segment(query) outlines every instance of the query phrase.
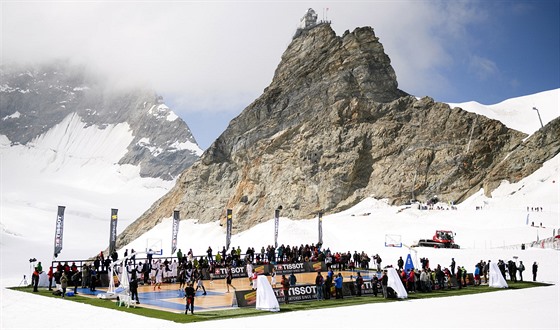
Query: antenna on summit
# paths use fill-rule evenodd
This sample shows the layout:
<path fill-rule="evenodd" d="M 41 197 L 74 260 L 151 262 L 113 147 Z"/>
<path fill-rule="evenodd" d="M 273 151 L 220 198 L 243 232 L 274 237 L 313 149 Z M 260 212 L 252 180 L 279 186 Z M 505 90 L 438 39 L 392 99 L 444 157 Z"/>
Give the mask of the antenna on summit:
<path fill-rule="evenodd" d="M 327 7 L 328 8 L 323 8 L 323 9 L 322 21 L 320 22 L 324 22 L 328 23 L 328 12 L 329 8 Z"/>

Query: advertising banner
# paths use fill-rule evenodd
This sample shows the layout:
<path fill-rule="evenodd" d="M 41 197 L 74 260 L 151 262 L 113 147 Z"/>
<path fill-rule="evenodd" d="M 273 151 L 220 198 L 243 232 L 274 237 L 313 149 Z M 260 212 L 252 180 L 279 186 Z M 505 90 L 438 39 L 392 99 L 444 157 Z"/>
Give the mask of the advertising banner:
<path fill-rule="evenodd" d="M 326 264 L 323 262 L 318 261 L 314 262 L 306 262 L 307 271 L 312 272 L 322 271 L 326 271 Z"/>
<path fill-rule="evenodd" d="M 241 267 L 231 267 L 232 273 L 232 277 L 235 278 L 248 277 L 248 275 L 247 270 L 245 266 Z M 227 268 L 215 268 L 213 272 L 213 279 L 222 279 L 226 278 L 227 272 Z"/>
<path fill-rule="evenodd" d="M 277 241 L 278 239 L 279 223 L 280 210 L 278 209 L 275 210 L 274 222 L 275 226 L 274 236 L 275 250 L 278 246 L 278 242 Z"/>
<path fill-rule="evenodd" d="M 291 272 L 298 273 L 308 272 L 308 267 L 306 267 L 306 263 L 302 262 L 301 263 L 297 263 L 279 264 L 273 265 L 278 275 L 289 274 L 293 273 Z"/>
<path fill-rule="evenodd" d="M 303 284 L 290 287 L 288 293 L 288 301 L 293 302 L 315 300 L 317 296 L 316 287 L 314 284 Z M 240 291 L 236 291 L 236 296 L 239 307 L 255 306 L 256 302 L 256 298 L 255 291 L 251 290 L 242 290 Z M 344 297 L 355 296 L 357 292 L 355 281 L 344 281 L 342 291 Z M 362 295 L 374 295 L 375 291 L 373 285 L 369 279 L 365 279 L 362 289 Z M 284 301 L 284 294 L 282 288 L 278 287 L 273 289 L 277 299 L 281 305 Z M 377 295 L 382 297 L 382 289 L 380 280 L 377 284 Z M 331 299 L 335 299 L 335 291 L 334 284 L 331 288 Z"/>
<path fill-rule="evenodd" d="M 289 297 L 288 300 L 289 302 L 293 302 L 313 300 L 317 299 L 316 286 L 309 284 L 303 285 L 298 285 L 291 287 L 288 292 Z M 238 305 L 240 307 L 256 306 L 256 291 L 250 290 L 242 290 L 240 291 L 235 291 Z M 274 288 L 273 290 L 279 303 L 284 303 L 284 294 L 282 288 Z"/>
<path fill-rule="evenodd" d="M 227 209 L 226 226 L 226 250 L 229 250 L 230 245 L 231 241 L 232 227 L 232 211 L 231 209 Z"/>
<path fill-rule="evenodd" d="M 116 246 L 117 230 L 117 224 L 118 216 L 117 218 L 118 209 L 111 209 L 110 231 L 109 252 L 109 254 L 112 254 L 115 250 Z"/>
<path fill-rule="evenodd" d="M 63 234 L 64 216 L 65 206 L 58 206 L 58 211 L 57 215 L 55 231 L 54 248 L 54 257 L 56 258 L 61 251 L 62 250 L 63 240 Z"/>
<path fill-rule="evenodd" d="M 174 211 L 173 217 L 172 234 L 172 238 L 171 243 L 172 241 L 171 251 L 172 256 L 175 252 L 177 248 L 177 240 L 179 227 L 180 215 L 179 211 Z"/>

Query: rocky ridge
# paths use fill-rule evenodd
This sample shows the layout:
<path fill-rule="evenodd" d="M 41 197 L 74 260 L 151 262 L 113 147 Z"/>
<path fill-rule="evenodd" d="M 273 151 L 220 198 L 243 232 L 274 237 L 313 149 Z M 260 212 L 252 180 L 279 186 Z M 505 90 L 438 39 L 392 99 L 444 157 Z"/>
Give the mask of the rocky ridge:
<path fill-rule="evenodd" d="M 441 201 L 459 202 L 484 187 L 487 195 L 504 179 L 515 181 L 535 170 L 538 166 L 558 153 L 558 120 L 554 121 L 525 141 L 526 134 L 510 129 L 497 121 L 437 102 L 428 97 L 418 99 L 398 89 L 397 79 L 390 62 L 372 28 L 358 28 L 339 37 L 334 33 L 329 24 L 319 24 L 299 32 L 285 51 L 270 86 L 236 118 L 195 164 L 181 175 L 173 189 L 154 204 L 119 236 L 117 245 L 124 245 L 172 214 L 173 210 L 179 210 L 182 218 L 196 218 L 199 222 L 224 221 L 225 209 L 234 209 L 234 231 L 240 231 L 272 218 L 276 208 L 282 206 L 281 216 L 297 219 L 314 217 L 320 209 L 328 213 L 341 211 L 370 196 L 387 199 L 392 203 L 404 203 L 412 199 L 426 200 L 436 195 Z"/>

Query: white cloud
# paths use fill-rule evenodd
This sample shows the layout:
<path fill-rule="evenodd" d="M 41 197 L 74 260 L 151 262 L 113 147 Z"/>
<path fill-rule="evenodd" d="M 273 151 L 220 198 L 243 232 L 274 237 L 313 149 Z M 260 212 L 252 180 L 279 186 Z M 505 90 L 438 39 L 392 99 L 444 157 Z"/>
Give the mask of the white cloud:
<path fill-rule="evenodd" d="M 97 2 L 83 1 L 61 2 L 2 2 L 2 63 L 46 61 L 55 58 L 70 58 L 72 62 L 86 63 L 92 72 L 109 74 L 114 86 L 141 82 L 154 89 L 175 112 L 189 123 L 202 113 L 214 113 L 216 118 L 210 123 L 199 121 L 197 139 L 205 149 L 210 144 L 233 117 L 260 95 L 269 84 L 285 50 L 291 41 L 300 19 L 309 7 L 313 7 L 322 19 L 324 7 L 329 7 L 328 16 L 337 35 L 362 26 L 372 26 L 391 59 L 401 89 L 417 96 L 429 95 L 438 99 L 465 99 L 459 95 L 469 94 L 464 87 L 472 77 L 467 77 L 468 70 L 474 70 L 482 77 L 490 77 L 497 69 L 496 62 L 476 46 L 480 41 L 473 30 L 481 30 L 489 23 L 492 9 L 477 2 L 409 1 L 331 1 L 323 3 L 233 1 L 229 2 L 173 1 L 149 2 L 141 1 Z"/>
<path fill-rule="evenodd" d="M 176 102 L 186 107 L 181 111 L 223 109 L 235 104 L 248 105 L 270 82 L 281 55 L 289 43 L 301 16 L 310 4 L 271 2 L 213 2 L 209 3 L 185 1 L 171 2 L 75 2 L 11 2 L 3 4 L 2 56 L 5 62 L 46 60 L 58 57 L 68 57 L 79 63 L 86 62 L 95 72 L 108 72 L 123 82 L 148 82 L 161 94 L 177 98 Z M 333 27 L 339 35 L 358 26 L 373 26 L 391 58 L 402 88 L 412 92 L 446 86 L 448 82 L 438 71 L 452 64 L 449 39 L 463 34 L 458 32 L 472 19 L 474 10 L 463 3 L 455 5 L 432 2 L 329 2 L 329 17 L 333 22 Z M 312 3 L 321 17 L 323 9 Z"/>
<path fill-rule="evenodd" d="M 498 67 L 495 62 L 491 60 L 477 55 L 470 56 L 469 68 L 479 79 L 484 80 L 498 75 L 499 71 Z"/>

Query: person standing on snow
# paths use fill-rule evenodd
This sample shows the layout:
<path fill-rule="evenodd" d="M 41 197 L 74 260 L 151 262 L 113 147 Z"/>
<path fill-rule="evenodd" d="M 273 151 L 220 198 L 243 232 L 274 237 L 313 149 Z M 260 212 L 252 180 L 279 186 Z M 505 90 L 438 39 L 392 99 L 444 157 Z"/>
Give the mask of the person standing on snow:
<path fill-rule="evenodd" d="M 525 270 L 525 266 L 524 266 L 522 261 L 520 261 L 520 263 L 518 267 L 518 269 L 520 277 L 520 281 L 523 281 L 523 271 Z"/>
<path fill-rule="evenodd" d="M 335 285 L 336 299 L 343 299 L 342 289 L 343 283 L 343 278 L 341 274 L 342 273 L 338 273 L 338 276 L 334 279 Z"/>
<path fill-rule="evenodd" d="M 33 274 L 32 272 L 31 283 L 33 288 L 33 292 L 38 292 L 39 276 L 39 272 L 38 267 L 35 267 L 34 270 Z"/>
<path fill-rule="evenodd" d="M 209 246 L 206 252 L 207 252 L 207 257 L 209 262 L 213 262 L 213 256 L 212 252 L 213 252 L 212 248 Z"/>
<path fill-rule="evenodd" d="M 317 275 L 315 281 L 316 286 L 316 290 L 317 300 L 323 300 L 324 279 L 320 272 L 317 272 Z"/>
<path fill-rule="evenodd" d="M 537 262 L 535 261 L 532 267 L 533 281 L 536 281 L 537 276 L 538 266 Z"/>
<path fill-rule="evenodd" d="M 382 290 L 384 298 L 387 299 L 388 297 L 387 289 L 388 283 L 388 279 L 387 270 L 384 270 L 383 273 L 381 280 Z"/>
<path fill-rule="evenodd" d="M 51 265 L 49 268 L 49 271 L 47 275 L 48 275 L 49 285 L 48 290 L 51 291 L 52 291 L 52 284 L 54 275 L 53 268 Z"/>
<path fill-rule="evenodd" d="M 357 295 L 359 298 L 362 294 L 362 289 L 363 283 L 364 285 L 363 279 L 360 273 L 361 272 L 357 272 L 357 276 L 355 282 L 356 283 Z"/>
<path fill-rule="evenodd" d="M 462 271 L 460 266 L 458 266 L 457 269 L 456 277 L 459 289 L 462 289 Z"/>
<path fill-rule="evenodd" d="M 179 262 L 182 262 L 183 256 L 183 254 L 180 248 L 179 248 L 176 254 L 177 258 Z"/>
<path fill-rule="evenodd" d="M 455 269 L 456 263 L 453 257 L 452 260 L 450 267 L 451 271 L 451 275 L 454 276 L 455 274 Z"/>
<path fill-rule="evenodd" d="M 138 281 L 137 277 L 132 277 L 129 283 L 129 287 L 131 294 L 131 299 L 134 300 L 135 298 L 136 303 L 139 304 L 138 291 Z"/>

